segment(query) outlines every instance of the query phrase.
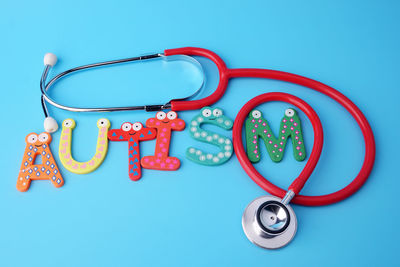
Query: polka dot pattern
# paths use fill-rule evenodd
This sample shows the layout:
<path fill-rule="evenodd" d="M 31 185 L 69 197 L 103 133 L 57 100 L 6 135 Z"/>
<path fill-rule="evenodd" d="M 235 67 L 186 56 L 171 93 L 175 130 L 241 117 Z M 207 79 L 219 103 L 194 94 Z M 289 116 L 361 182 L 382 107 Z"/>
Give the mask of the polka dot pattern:
<path fill-rule="evenodd" d="M 58 168 L 55 161 L 51 151 L 49 145 L 51 141 L 51 136 L 47 133 L 43 133 L 48 135 L 48 139 L 42 143 L 39 139 L 33 144 L 26 142 L 26 146 L 16 186 L 19 191 L 24 192 L 28 190 L 30 186 L 32 180 L 50 180 L 55 187 L 60 187 L 65 183 Z M 35 160 L 38 155 L 42 155 L 42 164 L 35 164 Z M 31 135 L 36 133 L 30 133 L 27 137 Z"/>
<path fill-rule="evenodd" d="M 214 145 L 220 148 L 220 152 L 215 154 L 206 152 L 200 149 L 189 147 L 186 152 L 186 157 L 196 163 L 210 166 L 222 164 L 229 160 L 233 153 L 233 148 L 231 140 L 226 137 L 210 131 L 202 129 L 200 126 L 203 124 L 211 124 L 227 130 L 231 130 L 233 125 L 233 121 L 222 114 L 222 110 L 218 108 L 204 107 L 198 115 L 193 118 L 190 124 L 191 128 L 190 133 L 193 138 L 199 141 Z M 211 114 L 208 116 L 204 116 L 204 114 Z"/>
<path fill-rule="evenodd" d="M 72 156 L 71 148 L 72 142 L 72 131 L 76 125 L 74 119 L 68 119 L 64 120 L 61 135 L 59 147 L 59 154 L 60 160 L 64 167 L 68 170 L 74 173 L 80 174 L 84 174 L 92 172 L 100 166 L 104 160 L 107 154 L 108 146 L 107 132 L 110 127 L 110 123 L 109 120 L 102 118 L 97 123 L 99 129 L 98 134 L 97 141 L 96 150 L 92 158 L 85 162 L 79 162 L 75 160 Z M 67 121 L 73 124 L 71 126 L 65 126 Z M 103 124 L 99 124 L 100 121 Z"/>
<path fill-rule="evenodd" d="M 108 137 L 110 141 L 128 141 L 128 169 L 129 177 L 132 181 L 136 181 L 140 179 L 142 175 L 141 169 L 140 156 L 140 141 L 153 140 L 156 136 L 156 130 L 143 127 L 137 131 L 132 128 L 127 131 L 123 129 L 123 126 L 121 126 L 121 129 L 113 129 L 108 132 Z M 123 125 L 127 123 L 123 123 Z"/>
<path fill-rule="evenodd" d="M 285 114 L 280 123 L 279 135 L 276 139 L 267 121 L 262 116 L 256 120 L 252 115 L 252 111 L 246 121 L 245 126 L 246 131 L 247 154 L 250 161 L 254 163 L 260 161 L 260 152 L 258 148 L 258 138 L 261 137 L 265 144 L 270 158 L 275 162 L 279 162 L 282 160 L 288 138 L 291 137 L 293 149 L 293 154 L 296 160 L 300 161 L 304 160 L 306 156 L 300 120 L 296 112 L 290 117 Z"/>
<path fill-rule="evenodd" d="M 157 129 L 157 135 L 155 151 L 154 156 L 146 156 L 142 158 L 141 163 L 143 168 L 160 170 L 173 171 L 179 169 L 180 165 L 180 161 L 178 158 L 169 156 L 169 150 L 171 138 L 172 131 L 182 131 L 185 127 L 185 122 L 176 115 L 174 119 L 169 119 L 167 112 L 167 116 L 160 120 L 156 114 L 156 118 L 151 118 L 146 121 L 146 127 L 153 128 Z M 191 130 L 197 126 L 195 124 L 191 124 Z M 196 133 L 200 135 L 202 133 Z"/>

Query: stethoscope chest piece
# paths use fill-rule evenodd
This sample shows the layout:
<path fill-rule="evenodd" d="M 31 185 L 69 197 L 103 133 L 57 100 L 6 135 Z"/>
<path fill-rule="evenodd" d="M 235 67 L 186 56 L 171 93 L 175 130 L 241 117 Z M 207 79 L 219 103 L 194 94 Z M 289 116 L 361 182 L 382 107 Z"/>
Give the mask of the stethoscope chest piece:
<path fill-rule="evenodd" d="M 242 221 L 243 229 L 248 239 L 255 244 L 263 248 L 272 249 L 276 249 L 284 246 L 290 242 L 296 233 L 297 227 L 297 221 L 296 216 L 292 208 L 288 205 L 283 204 L 279 198 L 272 196 L 263 196 L 254 200 L 248 205 L 243 214 Z"/>

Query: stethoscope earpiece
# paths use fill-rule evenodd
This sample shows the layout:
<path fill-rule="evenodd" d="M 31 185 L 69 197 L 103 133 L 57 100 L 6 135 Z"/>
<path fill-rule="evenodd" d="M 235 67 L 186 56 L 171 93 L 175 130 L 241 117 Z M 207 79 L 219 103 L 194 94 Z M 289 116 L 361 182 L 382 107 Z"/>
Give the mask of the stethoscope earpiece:
<path fill-rule="evenodd" d="M 297 232 L 297 221 L 295 213 L 288 203 L 293 199 L 294 204 L 309 206 L 321 206 L 338 202 L 354 194 L 366 181 L 373 167 L 375 156 L 375 143 L 373 133 L 368 121 L 358 107 L 348 98 L 333 88 L 318 81 L 294 74 L 275 70 L 248 68 L 228 68 L 223 60 L 215 53 L 206 49 L 191 47 L 168 49 L 161 53 L 157 53 L 78 66 L 55 75 L 51 80 L 46 82 L 49 72 L 57 62 L 57 57 L 51 53 L 47 53 L 44 57 L 44 70 L 40 81 L 41 103 L 45 117 L 44 126 L 46 132 L 39 135 L 32 133 L 27 136 L 27 144 L 20 175 L 17 184 L 18 190 L 23 191 L 27 190 L 32 179 L 31 175 L 24 173 L 34 163 L 34 156 L 39 154 L 38 149 L 31 144 L 43 138 L 42 153 L 50 160 L 46 162 L 52 169 L 45 173 L 37 171 L 35 179 L 50 179 L 56 187 L 62 186 L 64 182 L 60 174 L 49 148 L 51 137 L 48 133 L 57 132 L 58 124 L 49 114 L 46 103 L 65 110 L 76 112 L 101 112 L 134 110 L 155 111 L 170 109 L 174 113 L 178 111 L 199 109 L 214 104 L 224 95 L 230 80 L 234 78 L 258 78 L 278 80 L 307 87 L 328 96 L 345 108 L 356 121 L 362 132 L 365 144 L 365 153 L 364 160 L 361 170 L 349 185 L 335 192 L 325 195 L 313 196 L 299 195 L 301 190 L 315 168 L 322 151 L 323 141 L 323 128 L 318 116 L 311 106 L 299 98 L 285 93 L 268 93 L 257 96 L 246 103 L 240 110 L 234 122 L 232 136 L 232 143 L 227 143 L 227 154 L 221 153 L 221 158 L 232 153 L 232 144 L 238 160 L 246 173 L 262 188 L 273 195 L 284 197 L 264 196 L 256 199 L 247 206 L 242 217 L 242 225 L 245 233 L 249 240 L 263 248 L 274 249 L 282 247 L 289 243 Z M 154 59 L 170 60 L 177 59 L 189 61 L 199 70 L 203 78 L 202 83 L 196 91 L 187 97 L 176 99 L 172 99 L 165 104 L 115 107 L 71 107 L 57 102 L 50 97 L 47 91 L 58 81 L 67 75 L 88 69 L 125 63 L 145 61 Z M 253 165 L 254 160 L 249 159 L 243 144 L 243 126 L 251 111 L 263 102 L 281 101 L 289 103 L 301 109 L 311 122 L 314 132 L 314 142 L 311 154 L 302 172 L 293 181 L 286 191 L 274 185 L 261 175 Z M 202 66 L 193 56 L 205 57 L 213 62 L 217 66 L 219 74 L 218 86 L 213 93 L 201 99 L 194 99 L 204 87 L 205 77 Z M 257 120 L 252 120 L 249 129 L 255 134 L 252 138 L 258 139 L 260 129 L 266 126 L 266 122 L 260 119 L 261 113 L 257 112 Z M 104 139 L 100 139 L 104 144 L 107 140 L 135 142 L 114 131 L 106 139 L 105 133 L 100 133 Z M 296 133 L 294 139 L 302 137 L 294 128 L 301 124 L 290 118 L 291 126 L 284 118 L 282 127 L 286 127 Z M 305 159 L 304 148 L 299 146 L 304 142 L 299 139 L 296 153 L 299 159 Z M 137 168 L 140 160 L 139 154 L 132 145 L 132 157 L 136 157 L 131 166 Z M 68 164 L 73 164 L 70 153 L 64 147 L 61 151 Z M 132 168 L 130 173 L 132 181 L 140 178 L 140 173 Z M 104 148 L 101 142 L 99 146 L 98 162 L 102 162 Z M 286 109 L 285 116 L 292 118 L 296 112 L 292 109 Z M 177 158 L 175 163 L 169 167 L 174 169 L 180 164 Z M 92 169 L 81 163 L 80 167 L 86 171 Z M 194 136 L 199 135 L 196 127 L 192 127 Z M 256 146 L 253 151 L 257 159 L 259 151 Z M 154 163 L 153 158 L 147 158 L 149 166 Z M 277 152 L 274 160 L 278 162 L 281 157 Z M 278 143 L 270 141 L 271 146 L 278 147 Z M 200 154 L 196 154 L 200 161 L 205 158 Z M 70 141 L 62 143 L 70 148 Z M 68 138 L 68 130 L 63 132 L 64 136 Z M 223 144 L 224 140 L 220 138 L 217 143 Z M 263 128 L 263 133 L 267 134 L 267 129 Z M 200 121 L 195 122 L 194 126 L 198 126 Z M 134 126 L 129 123 L 129 129 Z M 216 163 L 221 160 L 216 157 Z M 73 167 L 79 167 L 77 162 Z M 150 134 L 155 135 L 153 129 Z M 283 147 L 283 140 L 279 143 Z M 284 139 L 289 136 L 280 136 Z M 281 133 L 286 133 L 282 128 Z M 204 131 L 204 137 L 208 134 Z M 181 126 L 185 125 L 182 120 Z M 43 166 L 44 170 L 49 167 Z"/>
<path fill-rule="evenodd" d="M 57 62 L 57 56 L 51 53 L 46 53 L 44 57 L 44 63 L 45 67 L 41 77 L 40 88 L 42 94 L 41 98 L 42 106 L 45 117 L 49 116 L 46 102 L 58 108 L 74 112 L 100 112 L 123 111 L 141 110 L 150 111 L 160 111 L 166 109 L 171 109 L 172 101 L 189 101 L 199 94 L 205 86 L 205 74 L 202 65 L 193 57 L 185 55 L 177 55 L 167 56 L 162 53 L 151 54 L 128 58 L 107 61 L 84 65 L 73 68 L 60 73 L 53 77 L 50 81 L 46 82 L 49 73 L 51 69 Z M 169 61 L 182 60 L 191 63 L 200 72 L 202 79 L 199 87 L 191 95 L 181 98 L 174 98 L 164 104 L 152 105 L 131 106 L 117 107 L 72 107 L 59 103 L 50 97 L 47 91 L 58 81 L 64 77 L 73 73 L 80 71 L 104 66 L 108 66 L 126 63 L 152 60 L 155 59 L 160 59 Z"/>
<path fill-rule="evenodd" d="M 44 121 L 44 130 L 49 133 L 53 133 L 57 131 L 58 129 L 58 124 L 56 120 L 54 118 L 50 117 L 46 117 Z"/>
<path fill-rule="evenodd" d="M 248 239 L 255 244 L 263 248 L 272 249 L 280 248 L 288 244 L 292 240 L 296 233 L 297 227 L 297 218 L 291 206 L 283 203 L 281 199 L 273 196 L 263 196 L 252 201 L 246 208 L 242 217 L 242 227 Z"/>
<path fill-rule="evenodd" d="M 48 65 L 52 67 L 57 63 L 57 59 L 58 60 L 56 55 L 52 53 L 46 53 L 44 57 L 44 65 L 46 66 Z"/>

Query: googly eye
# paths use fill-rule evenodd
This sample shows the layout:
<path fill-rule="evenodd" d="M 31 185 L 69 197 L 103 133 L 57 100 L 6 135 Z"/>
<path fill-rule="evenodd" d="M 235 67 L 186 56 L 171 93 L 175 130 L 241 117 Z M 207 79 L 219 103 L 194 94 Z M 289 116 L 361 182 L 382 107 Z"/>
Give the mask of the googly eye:
<path fill-rule="evenodd" d="M 47 141 L 49 139 L 49 135 L 46 133 L 41 133 L 38 137 L 39 141 L 43 143 Z"/>
<path fill-rule="evenodd" d="M 293 117 L 295 113 L 295 111 L 294 110 L 289 108 L 290 109 L 286 109 L 285 111 L 285 115 L 289 117 Z"/>
<path fill-rule="evenodd" d="M 222 110 L 218 109 L 214 109 L 213 111 L 213 115 L 216 117 L 219 117 L 223 115 L 223 114 Z"/>
<path fill-rule="evenodd" d="M 255 111 L 252 111 L 252 116 L 257 119 L 261 117 L 261 112 L 257 110 L 253 110 Z"/>
<path fill-rule="evenodd" d="M 167 115 L 168 119 L 173 120 L 177 118 L 177 113 L 173 111 L 171 111 L 167 113 Z"/>
<path fill-rule="evenodd" d="M 131 123 L 125 122 L 127 123 L 123 123 L 121 127 L 122 130 L 126 132 L 130 131 L 132 127 Z"/>
<path fill-rule="evenodd" d="M 64 119 L 63 126 L 69 128 L 73 126 L 73 121 L 70 119 L 66 119 L 65 121 Z"/>
<path fill-rule="evenodd" d="M 32 134 L 27 137 L 27 141 L 32 144 L 36 142 L 38 140 L 38 136 L 36 134 Z"/>
<path fill-rule="evenodd" d="M 210 117 L 212 113 L 210 109 L 205 109 L 202 111 L 202 115 L 205 117 Z"/>
<path fill-rule="evenodd" d="M 97 126 L 100 127 L 107 127 L 109 125 L 109 121 L 106 119 L 100 119 L 99 121 L 98 119 Z"/>
<path fill-rule="evenodd" d="M 156 118 L 159 120 L 164 120 L 166 117 L 166 113 L 161 111 L 156 114 Z"/>
<path fill-rule="evenodd" d="M 132 127 L 134 131 L 140 131 L 142 128 L 143 127 L 141 123 L 137 122 L 133 124 Z"/>

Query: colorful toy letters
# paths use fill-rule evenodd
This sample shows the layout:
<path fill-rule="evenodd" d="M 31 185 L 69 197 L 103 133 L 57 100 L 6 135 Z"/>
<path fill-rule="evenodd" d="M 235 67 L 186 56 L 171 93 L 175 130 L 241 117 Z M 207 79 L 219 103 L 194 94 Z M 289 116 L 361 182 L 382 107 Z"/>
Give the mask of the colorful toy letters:
<path fill-rule="evenodd" d="M 55 187 L 60 187 L 65 183 L 62 177 L 52 154 L 49 146 L 52 139 L 50 133 L 44 132 L 40 134 L 32 133 L 28 134 L 25 139 L 26 145 L 19 174 L 18 177 L 16 186 L 19 191 L 23 192 L 28 190 L 30 186 L 31 180 L 50 180 Z M 41 155 L 42 159 L 42 164 L 35 164 L 35 161 L 38 155 Z"/>
<path fill-rule="evenodd" d="M 93 157 L 89 161 L 85 162 L 79 162 L 75 160 L 72 156 L 71 150 L 72 136 L 72 131 L 76 125 L 75 121 L 72 119 L 67 119 L 63 121 L 62 127 L 61 138 L 59 148 L 59 155 L 61 162 L 66 169 L 74 173 L 80 174 L 84 174 L 92 172 L 100 166 L 105 158 L 107 154 L 108 144 L 107 136 L 107 132 L 110 127 L 110 123 L 108 119 L 102 119 L 98 120 L 97 125 L 99 129 L 97 142 L 96 151 Z"/>
<path fill-rule="evenodd" d="M 290 136 L 292 140 L 294 158 L 298 161 L 304 160 L 306 156 L 300 120 L 295 110 L 290 108 L 285 110 L 285 114 L 280 123 L 279 135 L 276 139 L 267 121 L 262 117 L 262 113 L 257 110 L 253 110 L 249 115 L 245 123 L 247 150 L 247 155 L 250 161 L 254 163 L 259 162 L 260 158 L 258 136 L 263 139 L 270 157 L 274 162 L 278 162 L 282 160 L 283 155 L 286 145 L 287 140 Z"/>
<path fill-rule="evenodd" d="M 223 111 L 221 109 L 217 108 L 204 107 L 199 114 L 193 118 L 190 124 L 190 133 L 193 138 L 199 141 L 211 144 L 220 147 L 220 152 L 215 154 L 211 153 L 207 153 L 202 150 L 191 147 L 187 148 L 186 157 L 192 161 L 204 165 L 208 165 L 210 166 L 222 164 L 229 160 L 233 152 L 233 147 L 230 139 L 216 133 L 200 128 L 201 124 L 211 124 L 227 130 L 233 129 L 233 121 L 227 117 L 223 115 Z"/>
<path fill-rule="evenodd" d="M 128 168 L 129 178 L 133 181 L 139 180 L 142 175 L 142 168 L 149 169 L 169 171 L 177 170 L 181 163 L 179 159 L 169 155 L 169 151 L 172 132 L 185 130 L 185 123 L 173 110 L 166 113 L 162 111 L 156 113 L 155 117 L 147 119 L 145 128 L 141 122 L 124 122 L 119 129 L 110 129 L 110 121 L 104 118 L 97 120 L 98 133 L 96 149 L 93 157 L 85 162 L 78 162 L 72 156 L 71 152 L 72 132 L 76 125 L 74 119 L 67 119 L 63 121 L 59 149 L 59 157 L 64 167 L 71 172 L 78 174 L 90 173 L 100 166 L 107 155 L 108 141 L 124 141 L 128 143 Z M 247 154 L 251 162 L 256 162 L 260 161 L 259 136 L 263 139 L 269 155 L 274 162 L 281 162 L 286 145 L 287 139 L 291 137 L 295 159 L 299 161 L 304 160 L 306 156 L 300 120 L 295 110 L 288 108 L 280 124 L 279 136 L 275 138 L 268 123 L 262 116 L 260 111 L 254 110 L 250 113 L 246 121 L 245 126 L 247 145 Z M 226 130 L 231 130 L 234 122 L 229 118 L 223 115 L 223 111 L 219 108 L 204 107 L 199 114 L 194 117 L 190 123 L 189 133 L 196 140 L 219 147 L 219 152 L 210 153 L 194 147 L 187 148 L 186 157 L 190 160 L 199 164 L 213 166 L 222 164 L 229 160 L 233 153 L 233 145 L 231 139 L 220 134 L 201 128 L 202 124 L 210 124 Z M 45 132 L 40 134 L 31 133 L 25 138 L 26 146 L 17 182 L 17 190 L 22 191 L 27 191 L 32 180 L 50 180 L 56 188 L 65 184 L 50 149 L 49 145 L 52 139 L 49 133 Z M 154 155 L 140 157 L 140 142 L 156 139 Z M 35 160 L 40 154 L 44 162 L 35 165 Z"/>
<path fill-rule="evenodd" d="M 129 175 L 130 179 L 135 181 L 141 179 L 141 167 L 148 169 L 163 170 L 167 170 L 171 171 L 176 170 L 180 167 L 180 160 L 175 157 L 171 157 L 168 155 L 171 136 L 173 130 L 182 131 L 185 127 L 185 122 L 177 117 L 177 113 L 172 111 L 166 113 L 161 111 L 157 113 L 155 118 L 151 118 L 146 121 L 146 128 L 139 122 L 131 124 L 128 122 L 122 124 L 121 129 L 109 131 L 108 136 L 111 141 L 128 141 L 129 151 Z M 156 138 L 155 154 L 152 156 L 146 156 L 141 159 L 140 160 L 139 141 L 153 140 L 152 139 Z"/>
<path fill-rule="evenodd" d="M 180 166 L 180 160 L 177 158 L 168 156 L 172 130 L 181 131 L 185 128 L 185 122 L 177 117 L 177 113 L 173 111 L 166 113 L 161 111 L 157 113 L 155 118 L 151 118 L 146 121 L 146 126 L 148 127 L 157 129 L 157 135 L 155 151 L 155 156 L 147 156 L 143 157 L 141 161 L 143 168 L 149 169 L 164 170 L 171 170 L 169 171 L 177 170 Z"/>
<path fill-rule="evenodd" d="M 142 123 L 138 122 L 132 123 L 126 122 L 122 124 L 120 129 L 113 129 L 108 132 L 108 137 L 110 141 L 127 141 L 128 143 L 129 177 L 131 180 L 136 181 L 140 179 L 141 177 L 140 152 L 139 145 L 140 141 L 151 140 L 155 138 L 156 134 L 155 130 L 143 127 Z"/>

